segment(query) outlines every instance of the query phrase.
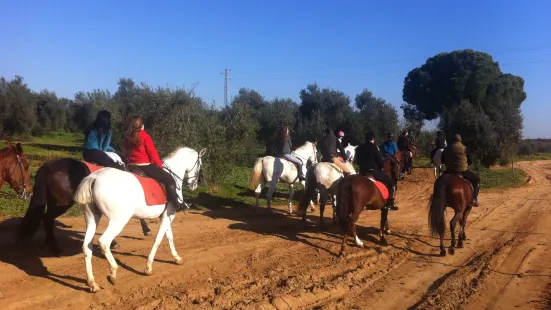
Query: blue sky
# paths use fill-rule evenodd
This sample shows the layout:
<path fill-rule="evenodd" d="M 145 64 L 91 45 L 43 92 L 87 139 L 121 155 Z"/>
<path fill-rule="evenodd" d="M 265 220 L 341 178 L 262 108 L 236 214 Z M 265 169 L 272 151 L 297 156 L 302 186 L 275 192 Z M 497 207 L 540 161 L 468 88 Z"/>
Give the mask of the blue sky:
<path fill-rule="evenodd" d="M 115 90 L 119 77 L 129 77 L 138 82 L 171 87 L 190 87 L 196 85 L 195 92 L 209 102 L 223 103 L 223 69 L 231 68 L 230 95 L 235 95 L 240 87 L 255 89 L 268 99 L 276 97 L 290 97 L 297 100 L 300 89 L 315 81 L 321 86 L 339 89 L 353 97 L 365 87 L 398 107 L 401 103 L 403 80 L 408 71 L 424 63 L 426 58 L 438 53 L 457 49 L 472 48 L 490 53 L 501 63 L 503 71 L 523 76 L 528 97 L 522 107 L 525 118 L 524 135 L 528 137 L 551 137 L 547 119 L 551 112 L 551 17 L 551 0 L 513 1 L 322 1 L 300 0 L 258 1 L 243 0 L 227 1 L 105 1 L 8 1 L 0 0 L 3 13 L 3 42 L 0 51 L 0 75 L 10 78 L 21 74 L 32 89 L 53 89 L 58 95 L 71 97 L 79 90 L 88 91 L 97 88 Z"/>

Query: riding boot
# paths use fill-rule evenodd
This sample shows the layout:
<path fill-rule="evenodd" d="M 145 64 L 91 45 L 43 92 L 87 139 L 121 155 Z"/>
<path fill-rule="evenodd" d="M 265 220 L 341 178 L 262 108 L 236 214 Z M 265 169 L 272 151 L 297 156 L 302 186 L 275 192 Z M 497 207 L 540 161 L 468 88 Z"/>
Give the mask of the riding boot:
<path fill-rule="evenodd" d="M 167 189 L 167 194 L 168 202 L 172 204 L 177 212 L 183 209 L 183 205 L 179 202 L 179 199 L 176 190 L 176 186 L 172 185 L 174 186 L 169 186 Z"/>
<path fill-rule="evenodd" d="M 387 203 L 387 208 L 394 211 L 398 210 L 398 206 L 395 203 L 395 187 L 391 187 L 390 189 L 389 187 L 389 195 L 390 197 Z"/>
<path fill-rule="evenodd" d="M 480 190 L 480 184 L 477 184 L 474 189 L 474 192 L 472 206 L 477 207 L 479 207 L 478 197 Z"/>

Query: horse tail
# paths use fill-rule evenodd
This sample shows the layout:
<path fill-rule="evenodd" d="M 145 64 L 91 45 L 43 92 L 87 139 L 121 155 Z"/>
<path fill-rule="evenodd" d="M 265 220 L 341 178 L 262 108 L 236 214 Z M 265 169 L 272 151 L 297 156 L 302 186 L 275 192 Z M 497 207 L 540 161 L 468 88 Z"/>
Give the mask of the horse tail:
<path fill-rule="evenodd" d="M 96 175 L 97 174 L 93 173 L 83 179 L 75 192 L 74 197 L 74 202 L 80 205 L 85 205 L 90 204 L 93 202 L 93 198 L 92 191 L 94 183 L 96 179 Z"/>
<path fill-rule="evenodd" d="M 32 238 L 36 232 L 43 218 L 46 209 L 47 201 L 47 177 L 49 173 L 49 167 L 47 164 L 40 167 L 37 172 L 35 177 L 33 189 L 33 194 L 31 197 L 30 203 L 25 215 L 22 220 L 18 230 L 17 237 L 18 241 L 23 241 Z"/>
<path fill-rule="evenodd" d="M 304 214 L 306 214 L 306 210 L 309 203 L 313 200 L 316 190 L 317 181 L 316 176 L 314 170 L 315 167 L 313 167 L 307 170 L 305 185 L 305 190 L 304 194 L 299 202 L 299 210 L 304 211 Z"/>
<path fill-rule="evenodd" d="M 249 187 L 251 190 L 255 190 L 255 189 L 258 185 L 261 179 L 263 166 L 262 165 L 263 158 L 258 158 L 256 161 L 250 176 L 249 183 Z"/>
<path fill-rule="evenodd" d="M 430 201 L 429 217 L 428 221 L 432 236 L 443 235 L 445 232 L 445 210 L 447 206 L 446 197 L 446 188 L 447 190 L 446 178 L 442 178 L 437 179 L 434 186 L 433 194 Z"/>
<path fill-rule="evenodd" d="M 350 200 L 352 199 L 351 190 L 352 177 L 347 177 L 342 180 L 338 186 L 337 197 L 337 209 L 336 211 L 339 224 L 344 233 L 346 233 L 348 229 L 350 216 L 351 212 L 350 208 L 352 204 Z"/>

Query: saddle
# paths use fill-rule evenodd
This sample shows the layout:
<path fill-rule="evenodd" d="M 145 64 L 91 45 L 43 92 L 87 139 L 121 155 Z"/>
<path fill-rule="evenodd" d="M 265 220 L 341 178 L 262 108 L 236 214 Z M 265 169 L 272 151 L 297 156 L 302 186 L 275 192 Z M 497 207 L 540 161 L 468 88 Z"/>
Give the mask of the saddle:
<path fill-rule="evenodd" d="M 167 203 L 166 189 L 164 185 L 156 180 L 145 175 L 142 169 L 138 166 L 132 165 L 128 165 L 128 172 L 135 176 L 141 184 L 144 193 L 146 204 L 149 206 L 159 205 L 163 205 Z M 96 164 L 82 161 L 90 171 L 92 173 L 105 167 Z"/>
<path fill-rule="evenodd" d="M 464 177 L 461 173 L 457 172 L 445 172 L 441 175 L 443 176 L 448 175 L 452 176 L 456 176 L 465 181 L 470 187 L 473 192 L 474 192 L 474 187 L 472 183 Z"/>
<path fill-rule="evenodd" d="M 364 175 L 363 176 L 374 183 L 380 192 L 383 198 L 383 199 L 387 200 L 389 197 L 389 191 L 386 185 L 383 183 L 375 179 L 371 174 L 368 173 Z"/>

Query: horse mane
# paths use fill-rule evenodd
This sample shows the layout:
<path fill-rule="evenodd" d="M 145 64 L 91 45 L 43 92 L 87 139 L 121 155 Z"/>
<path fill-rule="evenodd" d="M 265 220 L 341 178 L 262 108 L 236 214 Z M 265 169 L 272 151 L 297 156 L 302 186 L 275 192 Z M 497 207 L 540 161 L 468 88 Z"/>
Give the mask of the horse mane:
<path fill-rule="evenodd" d="M 177 148 L 176 149 L 176 150 L 172 152 L 166 157 L 165 156 L 165 160 L 172 159 L 185 151 L 188 152 L 196 152 L 196 151 L 188 147 L 181 146 Z"/>

